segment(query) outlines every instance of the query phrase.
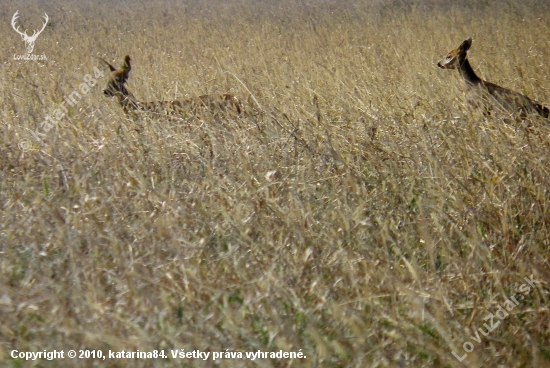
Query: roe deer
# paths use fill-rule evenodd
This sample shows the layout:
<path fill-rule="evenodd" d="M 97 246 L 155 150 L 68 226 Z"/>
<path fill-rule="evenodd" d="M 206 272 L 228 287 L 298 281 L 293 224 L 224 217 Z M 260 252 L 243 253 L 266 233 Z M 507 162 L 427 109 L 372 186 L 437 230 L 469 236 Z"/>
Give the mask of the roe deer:
<path fill-rule="evenodd" d="M 139 102 L 125 87 L 131 68 L 131 61 L 130 56 L 126 55 L 120 68 L 118 70 L 105 60 L 100 59 L 106 63 L 112 73 L 106 86 L 103 91 L 105 95 L 112 97 L 116 97 L 126 115 L 134 115 L 140 112 L 146 112 L 183 117 L 192 116 L 203 111 L 208 111 L 211 113 L 216 114 L 221 111 L 231 111 L 237 115 L 241 114 L 243 110 L 240 102 L 235 96 L 227 94 L 219 95 L 205 95 L 178 101 Z"/>
<path fill-rule="evenodd" d="M 459 47 L 450 51 L 445 57 L 438 62 L 438 67 L 444 69 L 457 69 L 464 80 L 466 84 L 466 96 L 469 103 L 476 107 L 480 107 L 489 108 L 487 102 L 491 101 L 501 107 L 510 112 L 519 112 L 522 117 L 532 113 L 536 113 L 545 118 L 549 118 L 550 110 L 539 103 L 522 94 L 484 80 L 478 77 L 471 66 L 467 58 L 467 52 L 470 48 L 472 43 L 471 37 L 461 43 Z"/>

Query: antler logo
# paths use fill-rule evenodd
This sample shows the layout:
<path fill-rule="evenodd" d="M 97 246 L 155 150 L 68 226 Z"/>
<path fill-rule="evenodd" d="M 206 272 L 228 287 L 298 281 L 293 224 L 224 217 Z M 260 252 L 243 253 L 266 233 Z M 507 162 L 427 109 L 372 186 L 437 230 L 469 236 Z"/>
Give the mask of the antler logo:
<path fill-rule="evenodd" d="M 17 33 L 21 35 L 22 38 L 26 45 L 26 49 L 28 54 L 32 53 L 34 49 L 36 39 L 45 28 L 48 23 L 49 18 L 45 12 L 44 18 L 44 22 L 43 26 L 41 30 L 35 30 L 31 36 L 28 35 L 26 30 L 23 32 L 20 31 L 18 26 L 16 26 L 16 22 L 18 18 L 18 10 L 13 16 L 11 24 L 13 28 Z"/>

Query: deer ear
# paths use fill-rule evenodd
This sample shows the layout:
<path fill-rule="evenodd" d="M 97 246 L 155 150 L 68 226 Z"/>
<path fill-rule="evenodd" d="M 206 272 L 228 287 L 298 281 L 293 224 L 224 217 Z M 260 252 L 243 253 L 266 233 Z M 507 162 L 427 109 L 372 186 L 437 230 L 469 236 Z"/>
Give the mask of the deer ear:
<path fill-rule="evenodd" d="M 462 52 L 467 52 L 470 48 L 472 43 L 472 39 L 470 36 L 469 38 L 463 41 L 459 48 Z"/>
<path fill-rule="evenodd" d="M 117 69 L 115 67 L 102 58 L 98 58 L 99 60 L 103 62 L 107 65 L 111 72 L 113 72 Z"/>
<path fill-rule="evenodd" d="M 124 58 L 124 60 L 122 66 L 122 70 L 123 70 L 127 73 L 129 73 L 131 69 L 131 60 L 129 55 L 126 55 Z"/>

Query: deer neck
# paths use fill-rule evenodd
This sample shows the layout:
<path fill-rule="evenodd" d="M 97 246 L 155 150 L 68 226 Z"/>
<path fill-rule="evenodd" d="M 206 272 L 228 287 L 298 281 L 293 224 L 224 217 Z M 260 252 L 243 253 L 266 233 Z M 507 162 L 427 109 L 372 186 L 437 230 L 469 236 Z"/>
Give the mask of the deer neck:
<path fill-rule="evenodd" d="M 117 95 L 118 100 L 124 111 L 126 112 L 139 109 L 139 103 L 131 93 L 120 93 L 120 91 Z"/>
<path fill-rule="evenodd" d="M 482 83 L 482 79 L 478 77 L 471 66 L 468 59 L 465 56 L 459 60 L 458 66 L 458 70 L 460 74 L 463 78 L 467 85 L 472 86 L 478 85 Z"/>

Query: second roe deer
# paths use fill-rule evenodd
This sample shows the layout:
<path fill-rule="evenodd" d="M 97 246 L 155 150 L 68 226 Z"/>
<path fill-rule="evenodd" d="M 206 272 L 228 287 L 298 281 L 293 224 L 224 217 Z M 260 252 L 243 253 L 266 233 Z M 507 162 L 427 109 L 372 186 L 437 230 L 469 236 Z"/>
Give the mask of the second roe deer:
<path fill-rule="evenodd" d="M 238 116 L 244 111 L 239 100 L 234 96 L 229 94 L 215 95 L 204 95 L 189 99 L 173 101 L 139 102 L 126 88 L 125 83 L 127 82 L 131 68 L 131 61 L 130 56 L 126 55 L 120 68 L 116 68 L 106 61 L 101 59 L 109 67 L 111 74 L 106 86 L 103 91 L 105 95 L 117 98 L 119 103 L 127 115 L 134 115 L 139 112 L 152 113 L 171 116 L 183 117 L 192 116 L 205 111 L 214 114 L 221 112 L 230 112 Z"/>
<path fill-rule="evenodd" d="M 466 84 L 466 95 L 468 102 L 477 107 L 483 107 L 487 109 L 490 105 L 495 103 L 506 111 L 514 113 L 519 112 L 522 117 L 535 113 L 547 119 L 550 114 L 550 110 L 539 103 L 522 94 L 484 80 L 477 76 L 472 67 L 467 57 L 467 53 L 471 46 L 472 42 L 472 38 L 468 38 L 462 42 L 458 48 L 452 50 L 442 59 L 437 64 L 439 68 L 446 69 L 457 69 L 464 80 Z"/>

